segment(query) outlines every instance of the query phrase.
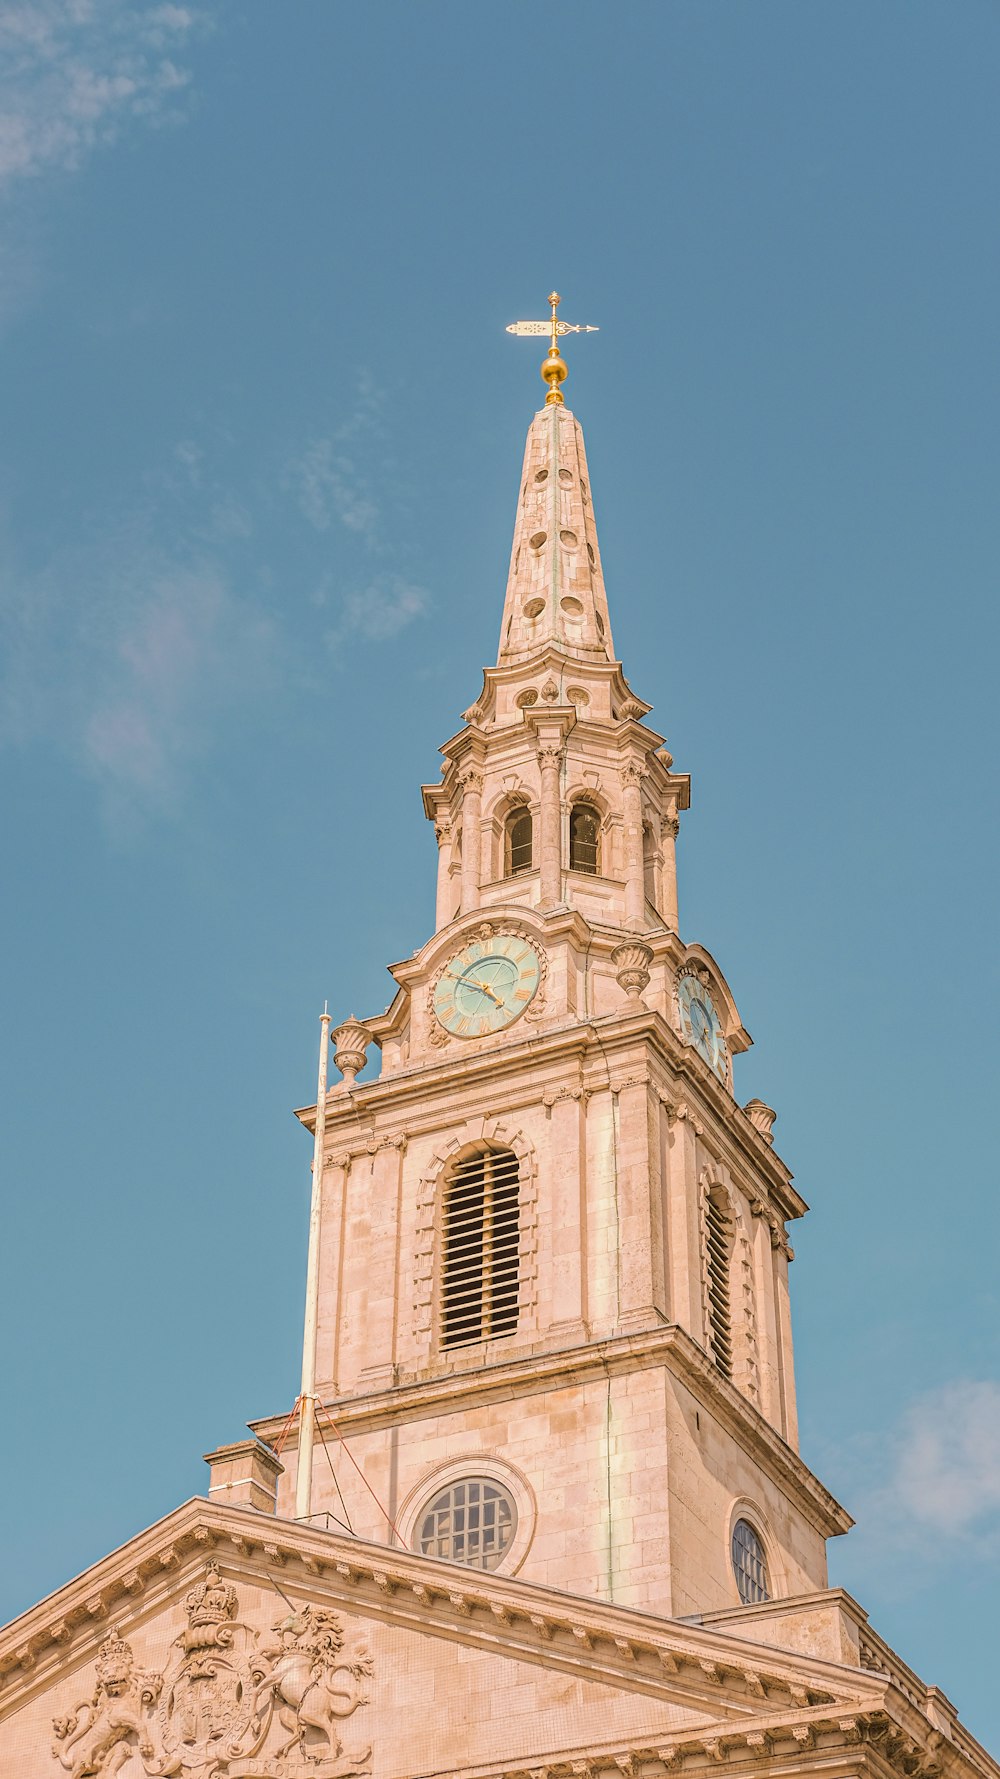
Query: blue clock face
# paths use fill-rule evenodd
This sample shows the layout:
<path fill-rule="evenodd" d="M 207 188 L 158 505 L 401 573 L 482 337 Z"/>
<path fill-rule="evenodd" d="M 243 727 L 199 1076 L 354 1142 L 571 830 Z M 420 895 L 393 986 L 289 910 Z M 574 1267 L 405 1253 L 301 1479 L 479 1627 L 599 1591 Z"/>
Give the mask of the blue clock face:
<path fill-rule="evenodd" d="M 456 1037 L 481 1037 L 505 1028 L 524 1012 L 537 990 L 541 975 L 540 958 L 531 943 L 517 935 L 507 934 L 484 941 L 472 941 L 451 959 L 435 985 L 433 1000 L 434 1013 L 444 1028 Z"/>
<path fill-rule="evenodd" d="M 697 977 L 687 974 L 681 977 L 678 984 L 678 1000 L 682 1033 L 722 1081 L 726 1081 L 728 1073 L 728 1055 L 721 1020 L 709 990 Z"/>

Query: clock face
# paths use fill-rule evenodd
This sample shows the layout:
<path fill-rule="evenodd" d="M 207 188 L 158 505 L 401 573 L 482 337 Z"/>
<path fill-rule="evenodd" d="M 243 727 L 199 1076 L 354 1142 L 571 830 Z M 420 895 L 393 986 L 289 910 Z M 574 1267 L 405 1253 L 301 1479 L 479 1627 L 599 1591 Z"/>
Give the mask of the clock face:
<path fill-rule="evenodd" d="M 695 976 L 688 974 L 680 978 L 678 986 L 678 998 L 683 1036 L 695 1047 L 722 1082 L 728 1078 L 728 1056 L 721 1021 L 710 991 Z"/>
<path fill-rule="evenodd" d="M 435 1015 L 445 1029 L 456 1037 L 474 1038 L 504 1029 L 523 1013 L 537 991 L 541 976 L 540 958 L 533 946 L 519 935 L 507 934 L 469 942 L 447 965 L 434 986 L 433 1005 Z"/>

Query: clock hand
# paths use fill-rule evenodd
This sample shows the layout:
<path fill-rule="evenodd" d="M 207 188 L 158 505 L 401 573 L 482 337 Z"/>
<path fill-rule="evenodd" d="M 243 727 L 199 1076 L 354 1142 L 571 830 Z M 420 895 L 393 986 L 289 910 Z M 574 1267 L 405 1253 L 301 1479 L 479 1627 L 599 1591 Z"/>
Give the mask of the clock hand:
<path fill-rule="evenodd" d="M 503 1002 L 493 991 L 488 985 L 477 979 L 470 979 L 475 987 L 488 996 L 498 1006 L 502 1006 Z"/>

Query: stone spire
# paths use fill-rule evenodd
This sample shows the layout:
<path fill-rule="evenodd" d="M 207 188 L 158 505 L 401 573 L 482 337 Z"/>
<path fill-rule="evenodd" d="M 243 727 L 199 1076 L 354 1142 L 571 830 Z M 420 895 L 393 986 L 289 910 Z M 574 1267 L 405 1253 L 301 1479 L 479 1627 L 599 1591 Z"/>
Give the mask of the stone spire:
<path fill-rule="evenodd" d="M 581 425 L 564 405 L 552 403 L 536 414 L 528 431 L 500 639 L 497 666 L 509 665 L 555 644 L 576 660 L 615 660 Z"/>

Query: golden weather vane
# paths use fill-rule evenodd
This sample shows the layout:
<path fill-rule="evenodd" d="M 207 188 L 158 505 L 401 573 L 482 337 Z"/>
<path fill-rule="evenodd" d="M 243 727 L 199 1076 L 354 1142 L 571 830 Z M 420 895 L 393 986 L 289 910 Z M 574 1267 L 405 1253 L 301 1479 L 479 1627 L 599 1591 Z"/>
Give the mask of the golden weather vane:
<path fill-rule="evenodd" d="M 560 354 L 558 343 L 559 338 L 569 333 L 583 333 L 599 331 L 596 327 L 585 325 L 573 325 L 557 319 L 557 310 L 561 300 L 558 292 L 552 292 L 548 299 L 551 309 L 550 321 L 519 321 L 509 325 L 505 331 L 513 335 L 539 337 L 549 333 L 551 343 L 540 373 L 548 388 L 545 404 L 562 404 L 564 399 L 559 387 L 567 375 L 567 367 Z"/>

